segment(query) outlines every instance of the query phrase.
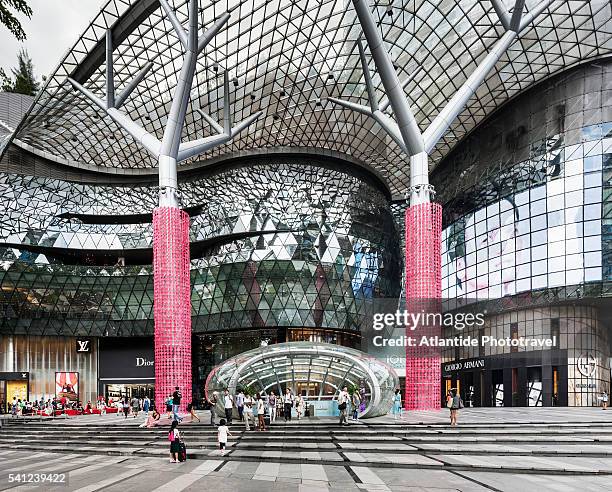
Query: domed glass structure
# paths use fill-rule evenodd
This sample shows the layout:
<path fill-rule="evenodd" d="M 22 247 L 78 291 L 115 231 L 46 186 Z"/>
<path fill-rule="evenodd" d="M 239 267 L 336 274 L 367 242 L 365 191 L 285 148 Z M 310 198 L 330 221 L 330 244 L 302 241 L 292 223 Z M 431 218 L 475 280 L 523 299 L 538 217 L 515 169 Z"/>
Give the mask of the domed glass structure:
<path fill-rule="evenodd" d="M 387 414 L 391 407 L 394 389 L 399 387 L 398 376 L 392 368 L 380 361 L 358 350 L 337 345 L 314 342 L 289 342 L 260 347 L 231 358 L 214 368 L 208 376 L 205 388 L 207 399 L 215 392 L 221 393 L 227 388 L 232 396 L 242 389 L 250 392 L 267 394 L 271 391 L 282 395 L 288 387 L 295 393 L 303 395 L 307 403 L 314 401 L 336 400 L 339 393 L 344 386 L 356 388 L 365 396 L 365 409 L 359 414 L 366 418 Z"/>

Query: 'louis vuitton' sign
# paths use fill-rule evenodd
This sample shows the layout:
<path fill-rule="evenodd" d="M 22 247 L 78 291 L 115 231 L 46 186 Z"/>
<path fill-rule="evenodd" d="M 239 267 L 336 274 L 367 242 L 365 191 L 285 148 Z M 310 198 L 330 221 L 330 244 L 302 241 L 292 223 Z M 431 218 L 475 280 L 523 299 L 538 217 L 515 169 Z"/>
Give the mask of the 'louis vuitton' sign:
<path fill-rule="evenodd" d="M 91 353 L 91 349 L 92 341 L 90 338 L 78 338 L 80 339 L 76 339 L 76 352 L 79 353 Z"/>

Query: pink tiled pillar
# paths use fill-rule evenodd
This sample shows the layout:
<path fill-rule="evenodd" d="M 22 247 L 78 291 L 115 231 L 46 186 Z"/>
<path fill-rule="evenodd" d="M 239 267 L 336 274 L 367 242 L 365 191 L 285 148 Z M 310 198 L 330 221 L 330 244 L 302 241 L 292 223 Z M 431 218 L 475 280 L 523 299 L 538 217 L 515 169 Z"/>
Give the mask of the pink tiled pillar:
<path fill-rule="evenodd" d="M 409 207 L 405 214 L 405 235 L 406 303 L 408 312 L 438 312 L 440 308 L 441 286 L 441 226 L 442 206 L 436 203 L 423 203 Z M 406 358 L 406 383 L 404 405 L 407 410 L 427 410 L 440 409 L 441 395 L 440 391 L 441 380 L 440 349 L 417 345 L 422 336 L 433 337 L 440 335 L 440 326 L 421 326 L 413 331 L 408 330 L 407 336 L 417 339 L 416 347 L 407 347 Z"/>
<path fill-rule="evenodd" d="M 190 269 L 189 238 L 189 215 L 178 208 L 168 207 L 155 208 L 153 215 L 153 255 L 154 277 L 155 367 L 155 401 L 158 409 L 164 409 L 166 399 L 178 385 L 182 393 L 181 411 L 185 409 L 192 396 L 191 334 Z"/>

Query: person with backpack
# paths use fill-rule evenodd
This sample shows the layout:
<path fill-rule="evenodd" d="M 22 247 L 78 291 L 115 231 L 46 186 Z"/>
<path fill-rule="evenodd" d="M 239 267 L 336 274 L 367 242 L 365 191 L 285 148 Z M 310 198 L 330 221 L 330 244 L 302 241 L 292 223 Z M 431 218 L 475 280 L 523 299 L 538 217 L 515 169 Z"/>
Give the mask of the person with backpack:
<path fill-rule="evenodd" d="M 181 401 L 182 395 L 178 386 L 176 386 L 172 396 L 172 406 L 173 420 L 180 422 L 183 419 L 178 414 Z"/>
<path fill-rule="evenodd" d="M 457 390 L 455 389 L 452 397 L 450 410 L 451 416 L 451 426 L 457 426 L 458 415 L 459 409 L 465 408 L 463 402 Z"/>
<path fill-rule="evenodd" d="M 136 418 L 137 418 L 140 408 L 140 403 L 139 399 L 135 396 L 134 396 L 131 401 L 132 413 L 135 419 Z"/>
<path fill-rule="evenodd" d="M 172 409 L 172 395 L 169 395 L 165 402 L 166 404 L 166 408 L 167 418 L 170 419 L 171 419 Z"/>
<path fill-rule="evenodd" d="M 170 431 L 168 435 L 168 439 L 170 442 L 170 463 L 178 463 L 178 455 L 180 452 L 180 433 L 178 429 L 178 421 L 173 419 L 171 426 Z"/>

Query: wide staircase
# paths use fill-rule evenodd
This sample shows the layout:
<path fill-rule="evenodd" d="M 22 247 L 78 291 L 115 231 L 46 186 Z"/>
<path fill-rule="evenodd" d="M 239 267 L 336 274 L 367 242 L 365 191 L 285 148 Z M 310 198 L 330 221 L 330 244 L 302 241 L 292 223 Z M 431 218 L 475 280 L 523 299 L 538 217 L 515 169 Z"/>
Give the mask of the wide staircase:
<path fill-rule="evenodd" d="M 596 474 L 612 475 L 612 422 L 558 422 L 472 423 L 453 428 L 441 423 L 427 423 L 415 424 L 386 422 L 370 423 L 364 421 L 341 427 L 333 421 L 305 419 L 299 422 L 277 423 L 266 432 L 246 431 L 241 423 L 234 423 L 227 454 L 222 458 L 217 451 L 216 428 L 203 424 L 181 424 L 180 429 L 186 442 L 190 459 L 291 463 L 309 463 L 326 465 L 443 470 L 450 471 L 484 471 L 559 475 Z M 67 453 L 166 457 L 169 447 L 167 425 L 153 429 L 139 428 L 136 420 L 104 416 L 70 420 L 6 419 L 0 431 L 0 450 L 28 450 Z"/>

